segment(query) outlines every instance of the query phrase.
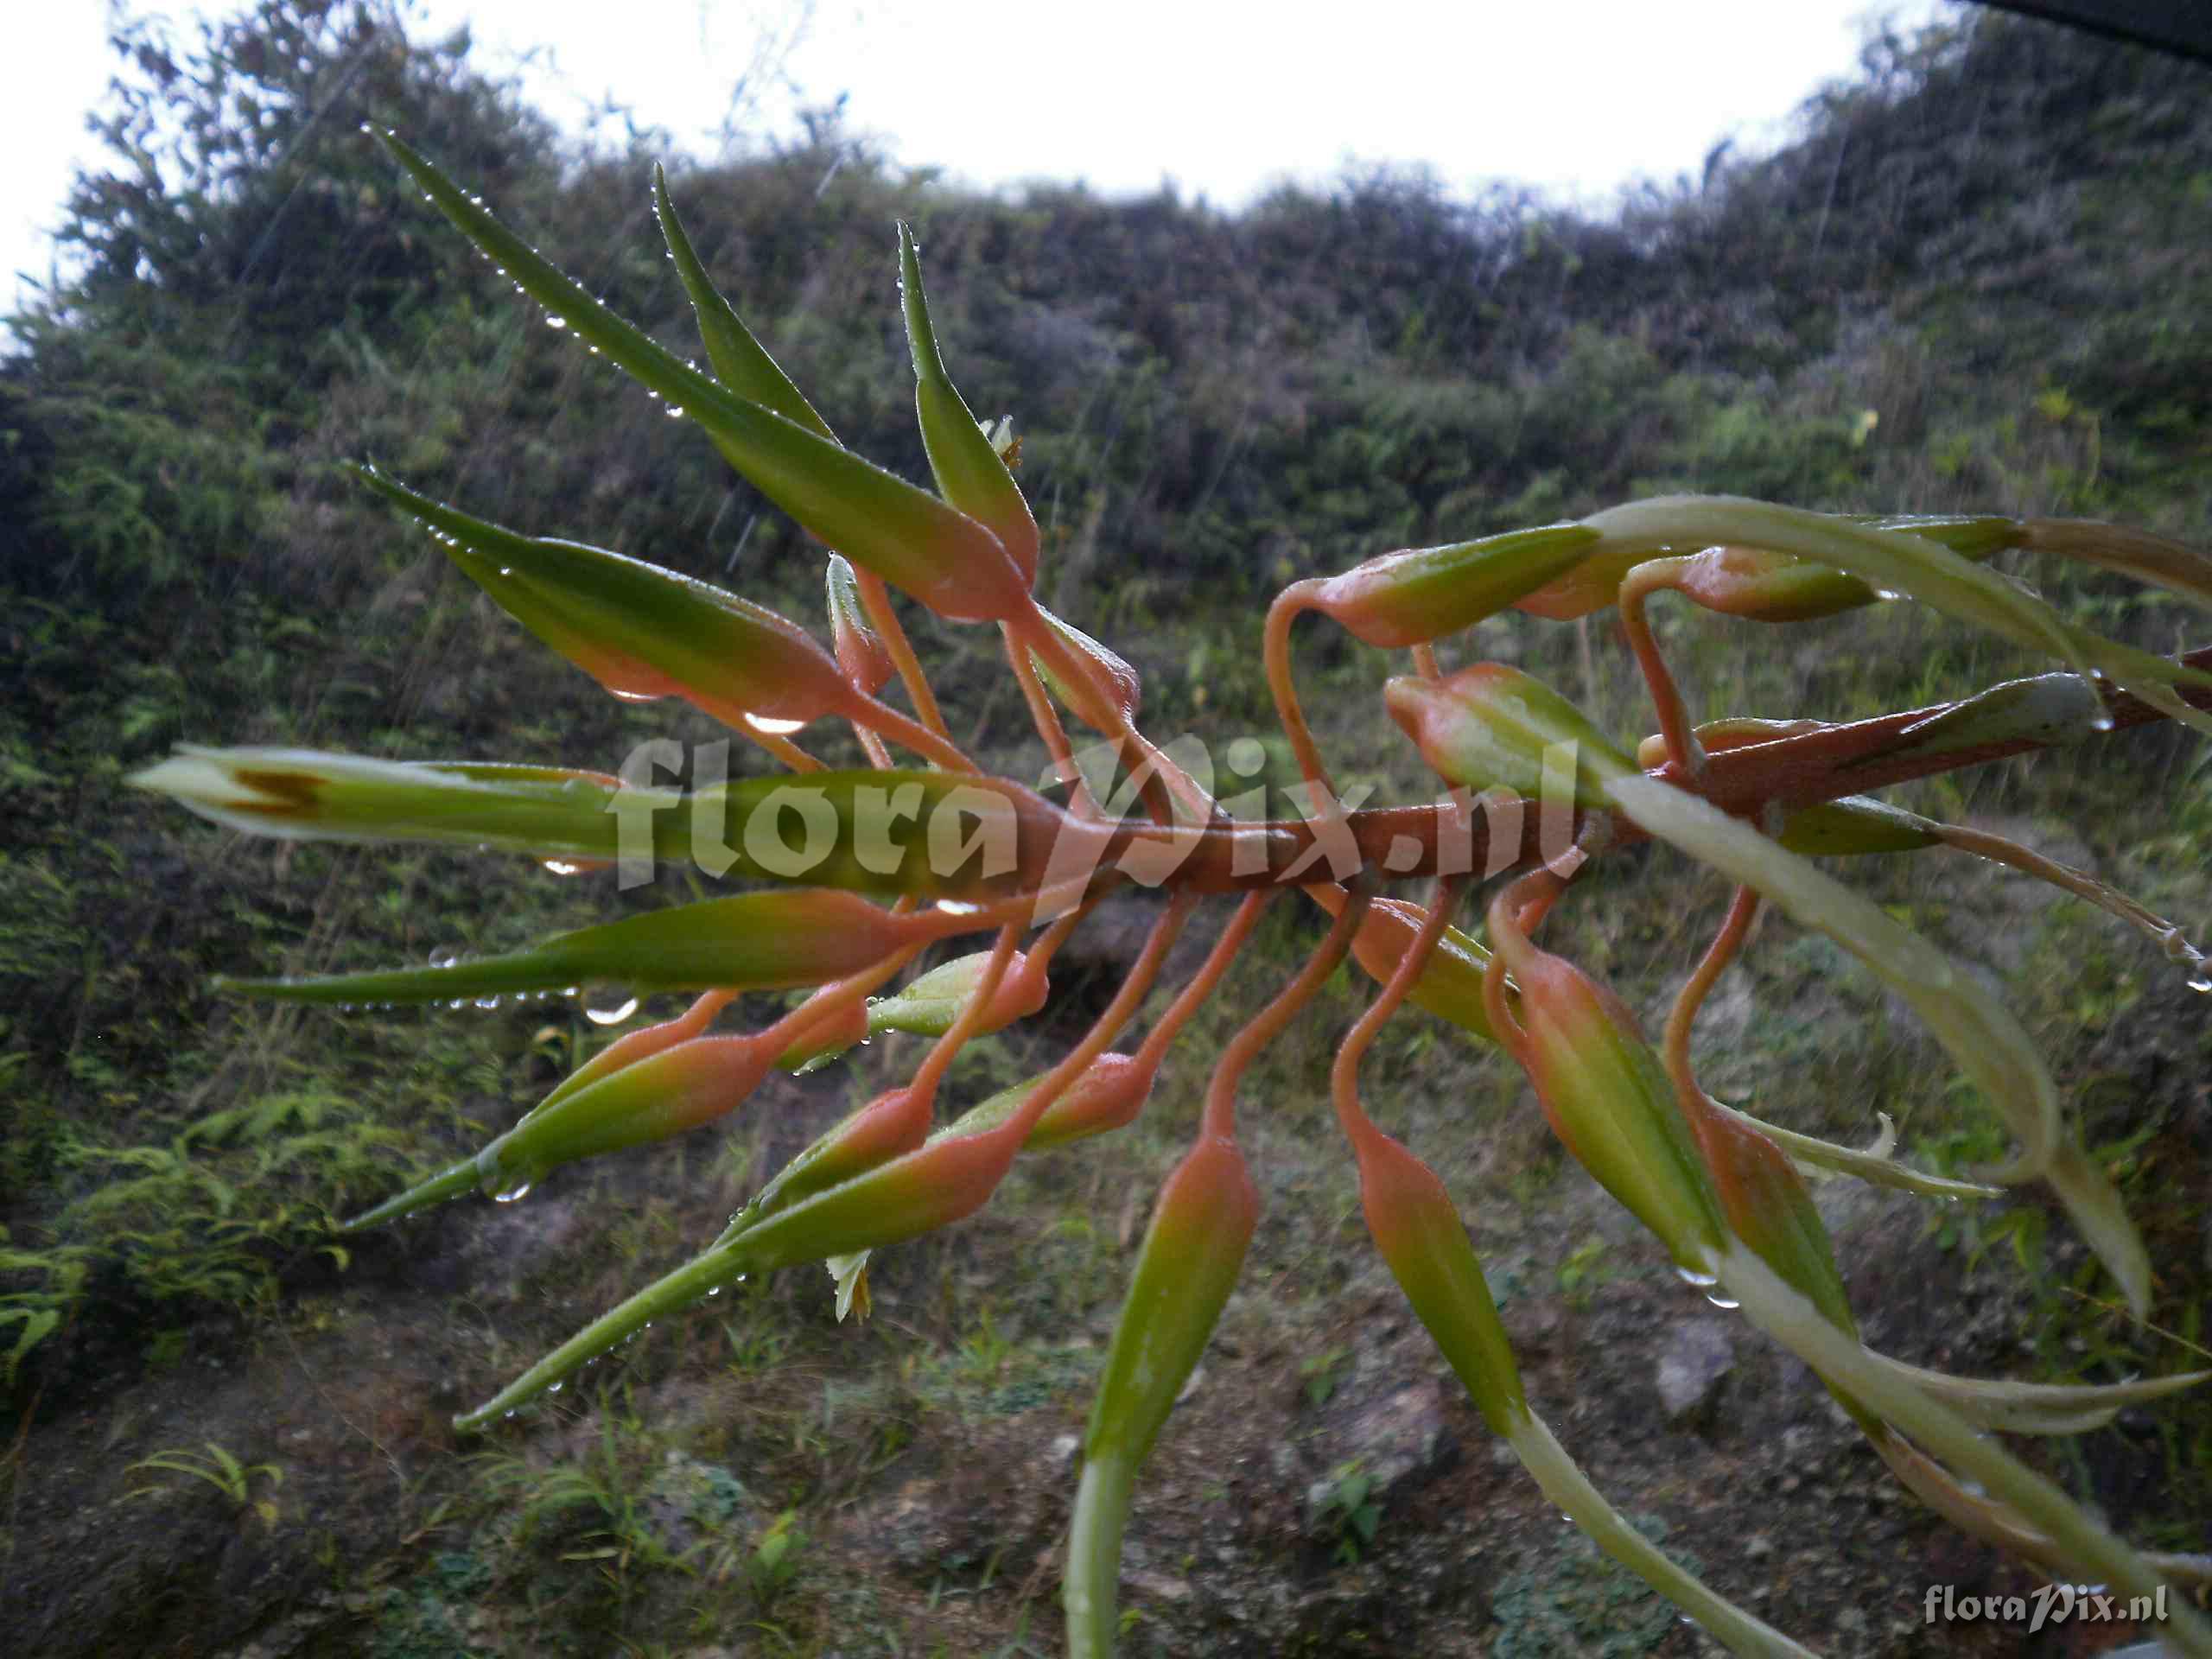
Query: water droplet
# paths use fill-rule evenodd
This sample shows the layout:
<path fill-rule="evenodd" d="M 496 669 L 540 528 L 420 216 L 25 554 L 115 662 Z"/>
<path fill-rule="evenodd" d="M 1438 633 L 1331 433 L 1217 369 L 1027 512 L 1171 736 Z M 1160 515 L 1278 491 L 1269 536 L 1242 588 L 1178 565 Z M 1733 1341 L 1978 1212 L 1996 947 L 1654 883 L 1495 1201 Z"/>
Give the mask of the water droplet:
<path fill-rule="evenodd" d="M 549 1385 L 547 1390 L 548 1394 L 556 1394 L 563 1390 L 563 1383 L 556 1381 Z"/>
<path fill-rule="evenodd" d="M 557 858 L 547 858 L 541 861 L 542 868 L 552 874 L 565 877 L 581 874 L 592 867 L 586 862 Z"/>
<path fill-rule="evenodd" d="M 749 728 L 767 735 L 785 735 L 802 730 L 806 721 L 783 719 L 746 714 L 741 716 Z"/>
<path fill-rule="evenodd" d="M 507 1204 L 517 1202 L 527 1197 L 535 1184 L 530 1175 L 524 1174 L 492 1193 L 495 1202 Z"/>
<path fill-rule="evenodd" d="M 474 1006 L 480 1010 L 487 1012 L 495 1011 L 499 1007 L 502 1000 L 497 994 L 488 994 L 474 998 Z"/>
<path fill-rule="evenodd" d="M 1707 1290 L 1719 1283 L 1717 1275 L 1677 1264 L 1675 1274 L 1685 1284 L 1700 1290 Z"/>
<path fill-rule="evenodd" d="M 1726 1311 L 1735 1311 L 1740 1307 L 1739 1301 L 1724 1294 L 1708 1294 L 1706 1299 L 1714 1307 Z"/>
<path fill-rule="evenodd" d="M 2199 994 L 2212 994 L 2212 971 L 2202 967 L 2188 982 L 2189 988 Z"/>
<path fill-rule="evenodd" d="M 566 317 L 550 314 L 545 320 L 547 327 L 556 330 L 564 330 L 569 325 Z"/>
<path fill-rule="evenodd" d="M 934 906 L 942 912 L 952 915 L 969 915 L 977 913 L 982 907 L 976 904 L 947 899 L 939 899 Z"/>
<path fill-rule="evenodd" d="M 503 1420 L 512 1420 L 517 1416 L 518 1413 L 516 1408 L 509 1408 L 503 1413 Z"/>
<path fill-rule="evenodd" d="M 683 406 L 671 404 L 664 412 L 670 418 L 680 418 L 685 414 Z"/>
<path fill-rule="evenodd" d="M 707 1296 L 710 1298 L 717 1296 L 721 1294 L 721 1287 L 718 1286 L 709 1287 L 706 1293 Z"/>
<path fill-rule="evenodd" d="M 639 997 L 627 988 L 615 985 L 598 985 L 585 993 L 582 1011 L 586 1018 L 594 1024 L 604 1027 L 617 1025 L 631 1018 L 639 1009 Z"/>
<path fill-rule="evenodd" d="M 468 1000 L 465 998 L 455 998 L 447 1002 L 445 1007 L 453 1011 L 459 1011 L 468 1006 Z"/>
<path fill-rule="evenodd" d="M 429 965 L 435 969 L 451 968 L 459 961 L 462 954 L 461 947 L 454 945 L 442 945 L 432 949 L 428 957 Z"/>
<path fill-rule="evenodd" d="M 644 703 L 656 702 L 661 700 L 661 694 L 639 692 L 611 686 L 607 688 L 612 695 L 619 700 L 627 702 Z"/>

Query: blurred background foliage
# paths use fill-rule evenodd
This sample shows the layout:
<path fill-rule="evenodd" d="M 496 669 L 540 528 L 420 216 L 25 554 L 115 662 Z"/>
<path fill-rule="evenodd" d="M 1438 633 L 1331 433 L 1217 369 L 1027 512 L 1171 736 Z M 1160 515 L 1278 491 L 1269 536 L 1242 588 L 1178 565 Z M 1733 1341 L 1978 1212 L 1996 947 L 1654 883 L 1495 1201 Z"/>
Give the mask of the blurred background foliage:
<path fill-rule="evenodd" d="M 467 38 L 422 38 L 395 0 L 265 0 L 193 33 L 145 15 L 118 21 L 121 72 L 61 231 L 75 273 L 15 321 L 22 347 L 0 371 L 0 1375 L 17 1412 L 226 1346 L 347 1281 L 322 1224 L 526 1104 L 598 1034 L 570 1008 L 344 1018 L 267 1013 L 210 995 L 210 973 L 338 969 L 507 944 L 606 912 L 612 893 L 481 858 L 247 843 L 125 795 L 118 779 L 185 740 L 610 766 L 645 735 L 712 735 L 682 715 L 612 703 L 524 639 L 334 464 L 368 458 L 479 514 L 649 556 L 812 620 L 819 559 L 697 436 L 552 329 L 407 189 L 359 126 L 393 126 L 616 307 L 680 351 L 696 348 L 649 212 L 650 138 L 581 149 L 471 62 Z M 829 109 L 718 165 L 677 164 L 671 185 L 708 267 L 851 447 L 925 478 L 893 292 L 893 219 L 917 224 L 947 358 L 978 414 L 1012 413 L 1046 544 L 1043 597 L 1140 665 L 1155 734 L 1266 731 L 1257 615 L 1275 588 L 1394 547 L 1445 542 L 1671 489 L 1742 493 L 1818 508 L 2082 513 L 2212 543 L 2212 110 L 2202 69 L 2028 22 L 1974 13 L 1912 36 L 1877 30 L 1855 74 L 1811 101 L 1796 143 L 1639 189 L 1607 215 L 1565 211 L 1508 183 L 1467 194 L 1421 171 L 1365 170 L 1229 213 L 1170 194 L 1109 201 L 1073 187 L 979 196 L 889 163 Z M 2013 672 L 2005 653 L 1897 613 L 1776 636 L 1668 615 L 1713 712 L 1851 715 Z M 2212 822 L 2196 756 L 2154 735 L 2047 772 L 1931 785 L 1933 809 L 2043 816 L 2102 869 L 2201 914 Z M 1902 1048 L 1859 1061 L 1867 1098 L 1843 1102 L 1805 1059 L 1893 1038 L 1875 999 L 1801 948 L 1764 969 L 1768 991 L 1825 975 L 1841 1027 L 1748 1036 L 1741 1071 L 1785 1071 L 1768 1107 L 1855 1137 L 1876 1103 L 1910 1115 L 1955 1153 L 1978 1120 Z M 2065 1067 L 2156 976 L 2093 923 L 2069 916 L 2031 937 L 2030 1014 Z M 1568 948 L 1640 999 L 1675 975 L 1720 896 L 1619 881 Z M 1602 618 L 1581 629 L 1489 624 L 1478 651 L 1522 660 L 1634 736 L 1630 678 Z M 1319 632 L 1305 645 L 1325 743 L 1410 789 L 1412 759 L 1376 758 L 1378 656 Z M 1034 775 L 988 641 L 917 621 L 963 737 Z M 2171 650 L 2181 613 L 2107 577 L 2039 571 L 2047 590 L 2117 633 Z M 1556 1170 L 1526 1126 L 1440 1164 L 1526 1199 Z M 1912 874 L 1885 895 L 1949 939 L 1978 938 L 1980 910 Z M 2202 1198 L 2157 1190 L 2153 1255 L 2200 1257 Z M 2199 1422 L 2169 1451 L 2177 1497 L 2205 1514 L 2207 1434 Z M 1275 1147 L 1279 1182 L 1334 1195 L 1326 1152 Z M 1088 1308 L 1114 1299 L 1090 1239 L 1057 1232 Z M 1003 1205 L 1061 1215 L 1071 1193 L 1045 1173 L 1017 1180 Z M 2120 1090 L 2091 1140 L 2138 1136 L 2145 1108 Z M 1321 1134 L 1319 1097 L 1286 1106 L 1262 1138 Z M 1423 1071 L 1382 1056 L 1383 1099 L 1425 1100 Z M 1325 1038 L 1298 1038 L 1280 1072 L 1317 1084 Z M 638 1220 L 601 1252 L 628 1272 L 657 1234 Z M 1285 964 L 1308 929 L 1274 920 L 1262 946 Z M 1471 1057 L 1444 1061 L 1455 1084 L 1502 1076 Z M 1021 1328 L 1004 1306 L 984 1348 Z"/>

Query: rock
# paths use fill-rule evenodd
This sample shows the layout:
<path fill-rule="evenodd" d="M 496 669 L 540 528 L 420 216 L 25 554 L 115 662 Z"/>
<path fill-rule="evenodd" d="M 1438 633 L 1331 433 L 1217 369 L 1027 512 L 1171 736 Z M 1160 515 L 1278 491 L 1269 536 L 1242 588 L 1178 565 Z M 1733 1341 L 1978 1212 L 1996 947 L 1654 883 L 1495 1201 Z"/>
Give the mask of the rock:
<path fill-rule="evenodd" d="M 1691 1319 L 1678 1322 L 1666 1339 L 1656 1365 L 1656 1381 L 1662 1408 L 1669 1423 L 1684 1424 L 1705 1414 L 1717 1399 L 1721 1384 L 1736 1363 L 1728 1326 L 1717 1319 Z"/>
<path fill-rule="evenodd" d="M 1339 1445 L 1371 1476 L 1377 1496 L 1396 1498 L 1449 1468 L 1457 1461 L 1459 1446 L 1445 1422 L 1439 1389 L 1433 1382 L 1425 1380 L 1407 1385 L 1359 1408 L 1343 1427 Z"/>
<path fill-rule="evenodd" d="M 1308 1484 L 1303 1496 L 1308 1537 L 1332 1542 L 1357 1510 L 1370 1504 L 1382 1512 L 1452 1467 L 1458 1460 L 1460 1446 L 1445 1421 L 1440 1390 L 1432 1379 L 1385 1383 L 1382 1391 L 1363 1399 L 1350 1389 L 1335 1402 L 1342 1408 L 1318 1446 L 1328 1458 L 1327 1471 Z"/>
<path fill-rule="evenodd" d="M 1552 1352 L 1558 1343 L 1565 1320 L 1556 1302 L 1548 1298 L 1514 1296 L 1499 1309 L 1500 1318 L 1514 1351 L 1526 1359 L 1540 1358 Z"/>

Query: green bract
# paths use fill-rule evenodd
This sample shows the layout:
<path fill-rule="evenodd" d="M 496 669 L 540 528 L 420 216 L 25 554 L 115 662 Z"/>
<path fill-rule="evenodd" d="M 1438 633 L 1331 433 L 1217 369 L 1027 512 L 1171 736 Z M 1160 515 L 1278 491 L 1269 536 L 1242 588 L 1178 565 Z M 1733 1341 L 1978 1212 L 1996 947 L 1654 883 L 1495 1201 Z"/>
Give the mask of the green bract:
<path fill-rule="evenodd" d="M 430 500 L 370 469 L 359 470 L 363 481 L 416 514 L 444 543 L 456 564 L 517 620 L 619 696 L 646 698 L 677 694 L 733 726 L 766 719 L 795 726 L 853 708 L 855 700 L 835 659 L 797 624 L 722 590 L 641 561 L 578 543 L 521 536 Z"/>
<path fill-rule="evenodd" d="M 949 502 L 989 528 L 998 537 L 1027 582 L 1034 582 L 1039 537 L 1035 521 L 1004 460 L 974 416 L 946 372 L 928 312 L 917 245 L 910 227 L 899 226 L 899 283 L 916 381 L 916 404 L 921 435 L 940 493 Z"/>
<path fill-rule="evenodd" d="M 230 989 L 280 1000 L 330 1004 L 439 1001 L 562 989 L 594 981 L 617 981 L 640 989 L 782 989 L 816 985 L 865 969 L 892 952 L 972 930 L 964 917 L 940 912 L 899 916 L 847 893 L 798 891 L 748 893 L 632 917 L 556 937 L 531 950 L 411 969 L 304 978 L 238 979 L 223 982 Z"/>

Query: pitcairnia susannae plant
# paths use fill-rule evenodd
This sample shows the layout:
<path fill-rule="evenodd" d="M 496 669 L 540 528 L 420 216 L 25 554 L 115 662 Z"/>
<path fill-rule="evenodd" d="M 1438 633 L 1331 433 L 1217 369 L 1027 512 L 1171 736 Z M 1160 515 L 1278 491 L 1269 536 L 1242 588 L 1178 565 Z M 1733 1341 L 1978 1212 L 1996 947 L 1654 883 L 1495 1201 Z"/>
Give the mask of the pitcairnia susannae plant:
<path fill-rule="evenodd" d="M 1308 962 L 1222 1050 L 1205 1090 L 1195 1142 L 1160 1192 L 1095 1395 L 1062 1591 L 1071 1654 L 1111 1651 L 1118 1559 L 1134 1484 L 1238 1276 L 1259 1206 L 1236 1127 L 1240 1077 L 1349 955 L 1382 988 L 1338 1047 L 1329 1083 L 1375 1245 L 1485 1419 L 1561 1510 L 1736 1653 L 1806 1651 L 1669 1560 L 1586 1480 L 1529 1401 L 1468 1234 L 1440 1178 L 1363 1109 L 1361 1058 L 1408 1000 L 1519 1063 L 1562 1146 L 1665 1247 L 1675 1264 L 1802 1357 L 1906 1486 L 1957 1525 L 2060 1574 L 2145 1596 L 2212 1563 L 2134 1550 L 1986 1433 L 2073 1433 L 2206 1374 L 2081 1388 L 1961 1379 L 1905 1366 L 1862 1345 L 1804 1166 L 1937 1197 L 2046 1182 L 2140 1319 L 2153 1269 L 2105 1171 L 2084 1152 L 2024 1030 L 1972 977 L 1809 858 L 1961 849 L 2101 904 L 2212 988 L 2181 931 L 2089 876 L 1999 837 L 1929 820 L 1874 798 L 1884 787 L 2162 717 L 2212 729 L 2212 650 L 2162 659 L 2078 627 L 1987 563 L 2009 549 L 2085 560 L 2212 603 L 2212 559 L 2145 533 L 2075 521 L 1824 515 L 1724 497 L 1645 499 L 1568 523 L 1388 556 L 1284 590 L 1267 616 L 1263 664 L 1303 780 L 1292 819 L 1214 799 L 1194 766 L 1138 730 L 1139 677 L 1121 658 L 1037 603 L 1038 526 L 1013 475 L 1019 444 L 976 420 L 946 373 L 910 233 L 899 232 L 900 287 L 933 493 L 849 453 L 709 281 L 658 176 L 660 227 L 696 313 L 711 374 L 673 355 L 607 310 L 394 136 L 397 163 L 529 299 L 697 425 L 736 469 L 827 546 L 828 649 L 794 621 L 655 564 L 489 524 L 364 466 L 359 479 L 421 522 L 493 601 L 618 696 L 681 696 L 766 748 L 782 772 L 686 786 L 524 764 L 389 762 L 282 749 L 185 750 L 135 779 L 228 826 L 293 837 L 438 841 L 638 871 L 686 859 L 740 890 L 565 934 L 530 950 L 380 973 L 232 982 L 244 994 L 335 1006 L 555 993 L 593 980 L 699 995 L 686 1014 L 617 1039 L 481 1150 L 346 1224 L 365 1229 L 477 1190 L 512 1198 L 564 1163 L 696 1129 L 732 1113 L 772 1071 L 813 1065 L 885 1028 L 934 1037 L 912 1079 L 854 1111 L 778 1172 L 701 1253 L 587 1326 L 458 1422 L 493 1425 L 629 1335 L 745 1274 L 827 1262 L 840 1313 L 866 1303 L 868 1254 L 957 1221 L 986 1203 L 1016 1158 L 1128 1125 L 1143 1108 L 1169 1047 L 1286 887 L 1313 901 L 1328 923 Z M 1707 1096 L 1689 1058 L 1698 1007 L 1770 903 L 1849 950 L 1914 1008 L 2017 1137 L 2017 1155 L 1970 1185 L 1765 1124 Z M 1904 597 L 2049 656 L 2056 671 L 1933 707 L 1855 722 L 1693 718 L 1646 619 L 1652 595 L 1670 592 L 1725 615 L 1782 624 Z M 1674 844 L 1736 883 L 1736 899 L 1654 1046 L 1613 993 L 1535 940 L 1544 916 L 1598 861 L 1650 838 Z M 1340 799 L 1300 708 L 1291 660 L 1294 622 L 1307 611 L 1411 660 L 1382 701 L 1443 783 L 1433 804 L 1355 810 Z M 1084 1038 L 1043 1074 L 955 1114 L 938 1108 L 963 1045 L 1039 1011 L 1053 956 L 1111 888 L 1135 882 L 1167 895 L 1134 968 Z M 1554 690 L 1496 663 L 1441 672 L 1433 642 L 1504 609 L 1570 620 L 1615 606 L 1654 702 L 1657 734 L 1628 755 Z M 952 739 L 890 597 L 893 589 L 944 620 L 995 627 L 1065 802 L 979 769 Z M 1216 943 L 1139 1040 L 1129 1033 L 1194 911 L 1215 895 L 1237 901 Z M 849 721 L 872 768 L 825 770 L 797 740 L 817 720 Z M 717 1028 L 744 992 L 812 990 L 761 1030 Z M 2212 1628 L 2177 1594 L 2164 1635 L 2183 1652 L 2212 1656 Z M 929 946 L 969 934 L 990 942 L 879 996 Z M 1452 922 L 1469 888 L 1487 883 L 1486 944 Z"/>

